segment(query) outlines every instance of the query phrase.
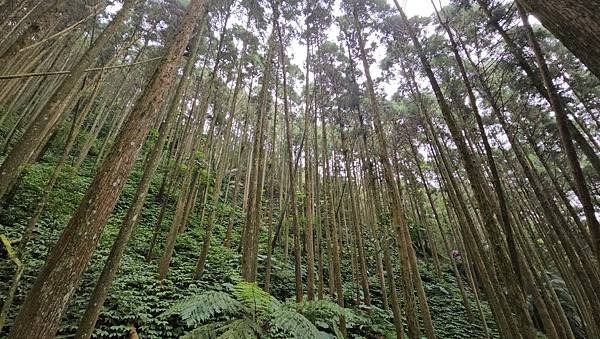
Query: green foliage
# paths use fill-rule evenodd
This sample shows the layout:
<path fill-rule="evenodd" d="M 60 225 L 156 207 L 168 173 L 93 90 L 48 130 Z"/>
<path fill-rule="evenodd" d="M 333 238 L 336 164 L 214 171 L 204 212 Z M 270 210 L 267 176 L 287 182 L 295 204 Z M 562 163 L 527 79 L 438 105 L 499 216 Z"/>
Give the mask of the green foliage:
<path fill-rule="evenodd" d="M 273 302 L 273 304 L 278 304 L 277 300 L 273 298 L 266 292 L 260 288 L 257 284 L 244 281 L 239 281 L 233 288 L 233 293 L 237 300 L 243 303 L 246 308 L 250 310 L 255 314 L 265 314 Z"/>
<path fill-rule="evenodd" d="M 201 282 L 192 279 L 195 262 L 189 258 L 195 258 L 201 250 L 203 231 L 198 225 L 198 215 L 191 215 L 190 227 L 178 240 L 172 265 L 168 279 L 159 285 L 156 274 L 157 258 L 145 259 L 155 223 L 160 210 L 160 204 L 154 197 L 158 192 L 162 177 L 158 176 L 152 182 L 149 197 L 139 218 L 139 224 L 121 261 L 121 268 L 114 281 L 97 323 L 94 337 L 104 338 L 123 337 L 130 331 L 132 324 L 142 338 L 176 338 L 184 334 L 189 328 L 184 324 L 159 316 L 175 302 L 206 291 L 223 289 L 223 283 L 232 283 L 239 271 L 239 258 L 235 252 L 220 246 L 221 239 L 215 238 L 207 263 L 207 272 Z M 9 329 L 21 303 L 43 264 L 49 248 L 57 239 L 79 202 L 91 180 L 91 165 L 85 162 L 78 176 L 67 165 L 52 193 L 44 213 L 34 230 L 33 238 L 23 256 L 25 272 L 15 298 L 15 306 L 11 310 L 7 323 L 0 337 L 4 336 Z M 111 216 L 80 286 L 64 316 L 59 335 L 70 335 L 74 333 L 118 230 L 122 219 L 133 198 L 141 173 L 141 163 L 137 163 Z M 51 174 L 54 164 L 42 162 L 29 167 L 17 189 L 18 194 L 12 197 L 0 219 L 0 232 L 12 239 L 19 238 Z M 13 269 L 0 260 L 0 300 L 5 296 Z M 168 209 L 162 225 L 170 225 L 173 211 Z M 223 232 L 222 225 L 216 225 L 215 231 Z M 50 152 L 46 160 L 55 160 Z M 155 253 L 160 253 L 160 248 L 156 248 Z"/>
<path fill-rule="evenodd" d="M 428 297 L 428 303 L 432 316 L 435 336 L 442 338 L 464 338 L 483 337 L 483 328 L 477 313 L 475 300 L 469 292 L 471 309 L 475 318 L 475 323 L 469 323 L 467 315 L 456 283 L 454 277 L 449 270 L 443 272 L 442 279 L 438 279 L 434 271 L 421 266 L 421 276 L 423 280 L 425 291 Z M 497 329 L 493 321 L 493 317 L 487 304 L 482 303 L 483 310 L 490 330 L 490 337 L 498 337 Z"/>
<path fill-rule="evenodd" d="M 255 283 L 240 281 L 235 285 L 230 287 L 232 293 L 210 291 L 189 298 L 183 301 L 176 303 L 165 312 L 163 316 L 177 314 L 191 327 L 197 327 L 184 336 L 188 338 L 258 338 L 264 330 L 271 336 L 280 336 L 298 338 L 320 338 L 324 336 L 317 328 L 314 323 L 297 310 L 295 303 L 282 303 L 263 290 Z M 318 314 L 326 315 L 325 311 L 321 313 L 315 311 L 327 303 L 311 305 L 306 304 L 305 311 L 314 316 Z M 338 317 L 340 313 L 331 312 Z M 333 308 L 328 303 L 329 310 Z"/>
<path fill-rule="evenodd" d="M 380 337 L 394 337 L 394 327 L 391 321 L 391 314 L 379 308 L 371 306 L 372 316 L 362 312 L 358 312 L 353 309 L 344 308 L 344 311 L 348 332 L 354 334 L 352 335 L 359 338 Z"/>
<path fill-rule="evenodd" d="M 321 299 L 323 300 L 308 301 L 304 301 L 300 303 L 290 303 L 290 306 L 294 308 L 297 312 L 301 314 L 314 324 L 321 330 L 335 333 L 337 337 L 341 336 L 341 331 L 338 323 L 340 316 L 345 316 L 345 310 L 336 303 L 327 299 Z"/>
<path fill-rule="evenodd" d="M 290 335 L 294 338 L 316 338 L 320 337 L 320 333 L 314 324 L 301 314 L 296 312 L 290 308 L 281 307 L 273 312 L 270 317 L 269 323 L 276 329 Z"/>
<path fill-rule="evenodd" d="M 215 317 L 216 315 L 237 316 L 245 311 L 245 306 L 239 301 L 233 298 L 227 293 L 219 291 L 210 291 L 202 294 L 193 296 L 175 304 L 166 312 L 162 315 L 179 314 L 188 326 L 195 326 Z"/>

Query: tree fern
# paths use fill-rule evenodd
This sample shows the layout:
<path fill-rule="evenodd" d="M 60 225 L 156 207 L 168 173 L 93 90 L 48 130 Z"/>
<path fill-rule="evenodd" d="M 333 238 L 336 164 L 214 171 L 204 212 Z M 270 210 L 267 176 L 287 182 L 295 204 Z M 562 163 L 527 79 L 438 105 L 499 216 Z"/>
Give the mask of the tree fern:
<path fill-rule="evenodd" d="M 244 317 L 240 319 L 230 319 L 223 321 L 212 321 L 193 330 L 184 335 L 181 339 L 255 339 L 259 338 L 262 332 L 262 328 L 254 320 L 249 317 Z"/>
<path fill-rule="evenodd" d="M 166 315 L 177 314 L 181 316 L 188 326 L 198 326 L 209 319 L 213 319 L 216 315 L 221 314 L 231 316 L 241 315 L 247 311 L 246 307 L 240 302 L 224 292 L 213 291 L 194 296 L 177 303 L 164 313 Z"/>
<path fill-rule="evenodd" d="M 298 303 L 294 304 L 294 308 L 303 315 L 307 318 L 312 321 L 324 320 L 329 319 L 337 320 L 340 316 L 344 315 L 344 309 L 334 302 L 326 299 L 321 299 L 323 300 L 305 301 Z"/>
<path fill-rule="evenodd" d="M 235 298 L 239 301 L 256 316 L 257 315 L 264 314 L 271 307 L 276 307 L 279 302 L 268 293 L 263 290 L 255 283 L 240 281 L 234 286 L 233 291 Z"/>
<path fill-rule="evenodd" d="M 181 339 L 213 339 L 218 337 L 221 332 L 221 328 L 226 325 L 231 321 L 227 320 L 225 321 L 212 321 L 206 324 L 196 328 L 188 333 L 181 337 Z"/>
<path fill-rule="evenodd" d="M 301 314 L 292 309 L 285 307 L 281 307 L 276 310 L 270 315 L 269 324 L 279 330 L 295 338 L 323 338 L 319 331 L 313 323 Z"/>
<path fill-rule="evenodd" d="M 226 325 L 221 328 L 222 333 L 218 338 L 227 339 L 251 339 L 258 338 L 262 331 L 261 327 L 252 319 L 248 318 L 241 319 L 237 319 L 230 322 Z"/>
<path fill-rule="evenodd" d="M 269 330 L 273 334 L 283 334 L 287 338 L 327 338 L 332 336 L 324 332 L 320 332 L 313 322 L 299 312 L 305 312 L 313 321 L 324 320 L 323 324 L 330 324 L 335 333 L 338 333 L 336 322 L 344 310 L 330 301 L 321 301 L 309 302 L 299 305 L 282 303 L 263 290 L 255 283 L 241 282 L 237 283 L 232 289 L 233 296 L 227 293 L 218 291 L 210 291 L 187 299 L 175 304 L 167 311 L 163 315 L 179 314 L 189 327 L 196 327 L 183 337 L 187 339 L 253 339 L 261 336 L 264 328 Z"/>
<path fill-rule="evenodd" d="M 323 300 L 305 301 L 298 303 L 293 303 L 289 305 L 300 313 L 319 328 L 331 331 L 335 334 L 336 337 L 342 338 L 343 336 L 339 326 L 339 318 L 344 315 L 344 308 L 341 307 L 336 303 L 330 300 L 322 299 Z"/>

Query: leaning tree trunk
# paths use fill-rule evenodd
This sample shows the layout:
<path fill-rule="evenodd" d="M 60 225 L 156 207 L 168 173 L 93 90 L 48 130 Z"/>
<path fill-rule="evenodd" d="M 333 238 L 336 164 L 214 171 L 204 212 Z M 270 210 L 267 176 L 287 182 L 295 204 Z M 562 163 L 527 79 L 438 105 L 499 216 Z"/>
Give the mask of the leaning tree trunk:
<path fill-rule="evenodd" d="M 165 48 L 166 54 L 143 93 L 138 100 L 123 129 L 119 134 L 111 151 L 100 167 L 82 201 L 57 242 L 48 255 L 47 260 L 16 318 L 15 323 L 8 338 L 52 338 L 58 329 L 62 316 L 72 295 L 76 290 L 83 273 L 99 240 L 105 225 L 120 195 L 139 152 L 141 144 L 147 136 L 152 122 L 156 117 L 170 85 L 176 73 L 177 67 L 191 36 L 193 28 L 202 13 L 203 0 L 192 0 L 189 5 L 173 40 Z"/>
<path fill-rule="evenodd" d="M 477 167 L 478 162 L 476 158 L 469 149 L 461 133 L 456 120 L 451 111 L 432 70 L 414 30 L 409 23 L 403 11 L 399 10 L 403 22 L 408 32 L 421 61 L 423 68 L 426 72 L 438 102 L 441 111 L 460 154 L 479 208 L 481 212 L 485 229 L 489 234 L 491 240 L 494 245 L 493 249 L 497 259 L 500 273 L 498 277 L 500 281 L 504 281 L 508 290 L 510 296 L 515 302 L 511 305 L 519 321 L 521 334 L 525 337 L 530 337 L 534 334 L 526 307 L 523 293 L 519 286 L 509 281 L 508 278 L 514 274 L 507 255 L 504 248 L 504 240 L 497 227 L 493 214 L 490 202 L 487 198 L 483 188 L 487 186 L 481 172 Z"/>
<path fill-rule="evenodd" d="M 531 83 L 551 107 L 552 105 L 551 99 L 546 89 L 541 76 L 539 70 L 532 67 L 527 60 L 522 48 L 511 38 L 506 30 L 500 24 L 497 18 L 496 19 L 487 4 L 487 0 L 476 0 L 487 17 L 489 25 L 495 29 L 500 34 L 508 49 L 514 57 L 517 64 L 525 73 L 529 79 Z M 576 143 L 580 146 L 582 151 L 590 161 L 593 168 L 600 174 L 600 160 L 597 154 L 586 139 L 572 123 L 568 118 L 566 123 L 572 136 Z M 566 111 L 568 109 L 564 103 L 566 99 L 558 94 L 559 100 Z M 572 112 L 566 112 L 572 115 Z"/>
<path fill-rule="evenodd" d="M 518 0 L 517 2 L 535 15 L 547 29 L 551 32 L 576 56 L 584 63 L 593 74 L 600 78 L 600 2 L 593 0 Z"/>
<path fill-rule="evenodd" d="M 454 38 L 453 32 L 447 24 L 441 23 L 446 31 L 464 84 L 468 95 L 470 107 L 477 123 L 491 175 L 491 179 L 498 203 L 499 211 L 497 218 L 505 234 L 510 262 L 509 268 L 516 277 L 516 281 L 510 284 L 518 283 L 523 290 L 528 289 L 535 297 L 539 297 L 538 287 L 527 279 L 528 268 L 525 260 L 519 254 L 513 229 L 514 227 L 513 222 L 509 217 L 509 208 L 506 195 L 501 182 L 500 176 L 486 132 L 476 101 L 475 95 L 464 65 L 462 58 L 459 53 L 457 44 Z M 544 324 L 545 333 L 551 338 L 557 338 L 558 334 L 552 322 L 546 321 Z M 542 320 L 548 320 L 546 309 L 544 302 L 536 303 Z M 539 302 L 541 298 L 534 298 L 535 302 Z M 439 22 L 443 22 L 438 12 Z M 516 285 L 512 288 L 519 288 Z"/>
<path fill-rule="evenodd" d="M 77 333 L 77 338 L 90 338 L 112 282 L 116 274 L 122 257 L 129 239 L 138 221 L 154 174 L 158 168 L 165 144 L 170 130 L 175 122 L 180 101 L 183 95 L 183 90 L 188 84 L 201 42 L 202 31 L 205 23 L 200 22 L 200 30 L 194 39 L 192 50 L 187 62 L 181 79 L 178 85 L 165 119 L 161 124 L 158 132 L 159 136 L 147 157 L 143 174 L 135 194 L 134 199 L 120 228 L 119 233 L 112 246 L 111 251 L 95 287 L 79 326 Z"/>
<path fill-rule="evenodd" d="M 529 24 L 527 14 L 523 8 L 517 2 L 517 9 L 522 20 L 529 43 L 534 52 L 544 86 L 548 94 L 552 108 L 555 112 L 556 116 L 556 121 L 562 145 L 566 154 L 569 166 L 572 172 L 575 184 L 575 190 L 583 208 L 589 227 L 597 260 L 600 260 L 600 226 L 582 170 L 578 160 L 576 150 L 571 139 L 571 132 L 569 128 L 569 121 L 567 115 L 556 88 L 551 78 L 545 58 Z M 600 24 L 596 23 L 595 25 L 598 29 L 600 34 Z M 593 45 L 587 48 L 594 49 Z M 599 43 L 600 37 L 596 37 Z"/>
<path fill-rule="evenodd" d="M 402 273 L 403 287 L 408 298 L 405 303 L 405 309 L 409 330 L 410 337 L 419 337 L 419 326 L 416 315 L 416 302 L 414 296 L 414 283 L 411 270 L 411 264 L 409 256 L 413 256 L 416 254 L 412 250 L 412 241 L 408 231 L 408 227 L 404 219 L 399 189 L 395 179 L 389 154 L 387 142 L 383 127 L 379 105 L 370 73 L 365 47 L 365 42 L 361 31 L 361 27 L 356 10 L 354 7 L 353 11 L 354 21 L 354 25 L 357 35 L 360 54 L 364 72 L 367 82 L 367 88 L 368 94 L 372 107 L 372 111 L 376 137 L 378 142 L 380 161 L 383 167 L 384 178 L 386 183 L 391 200 L 391 205 L 393 225 L 398 236 L 401 241 L 399 250 Z M 433 331 L 430 315 L 426 299 L 424 304 L 420 305 L 425 326 L 427 337 L 432 339 Z M 419 274 L 418 269 L 414 274 Z"/>
<path fill-rule="evenodd" d="M 30 162 L 45 139 L 57 126 L 56 122 L 67 112 L 73 102 L 71 98 L 79 91 L 78 85 L 86 69 L 93 65 L 97 58 L 111 38 L 118 30 L 137 1 L 133 0 L 126 0 L 121 9 L 98 38 L 81 58 L 62 83 L 32 122 L 18 142 L 8 154 L 0 167 L 0 199 L 8 192 L 17 179 L 26 164 Z"/>

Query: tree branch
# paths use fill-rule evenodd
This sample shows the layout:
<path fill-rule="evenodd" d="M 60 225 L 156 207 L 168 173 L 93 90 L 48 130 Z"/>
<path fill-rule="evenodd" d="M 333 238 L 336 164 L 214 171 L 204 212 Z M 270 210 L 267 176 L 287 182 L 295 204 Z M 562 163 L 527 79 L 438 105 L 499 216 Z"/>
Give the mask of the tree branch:
<path fill-rule="evenodd" d="M 7 79 L 11 79 L 27 77 L 43 76 L 54 75 L 62 75 L 71 73 L 71 71 L 64 71 L 45 72 L 31 73 L 27 73 L 7 75 L 0 75 L 0 80 Z M 133 66 L 158 60 L 163 57 L 156 57 L 153 58 L 129 64 L 108 66 L 106 67 L 90 68 L 85 70 L 85 72 L 90 72 L 108 70 L 127 67 Z"/>

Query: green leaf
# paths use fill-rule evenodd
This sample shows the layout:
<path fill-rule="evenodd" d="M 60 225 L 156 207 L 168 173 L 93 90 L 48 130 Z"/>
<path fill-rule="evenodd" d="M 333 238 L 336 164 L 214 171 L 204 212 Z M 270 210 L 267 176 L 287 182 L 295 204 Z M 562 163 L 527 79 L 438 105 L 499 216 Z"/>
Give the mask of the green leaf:
<path fill-rule="evenodd" d="M 247 311 L 244 305 L 226 293 L 217 291 L 211 291 L 195 296 L 191 297 L 175 304 L 162 315 L 178 314 L 190 326 L 197 326 L 218 314 L 231 315 L 239 315 Z"/>
<path fill-rule="evenodd" d="M 271 314 L 271 318 L 269 322 L 272 326 L 290 335 L 295 338 L 303 338 L 307 339 L 314 338 L 321 338 L 323 337 L 318 329 L 304 316 L 292 310 L 282 307 Z"/>

